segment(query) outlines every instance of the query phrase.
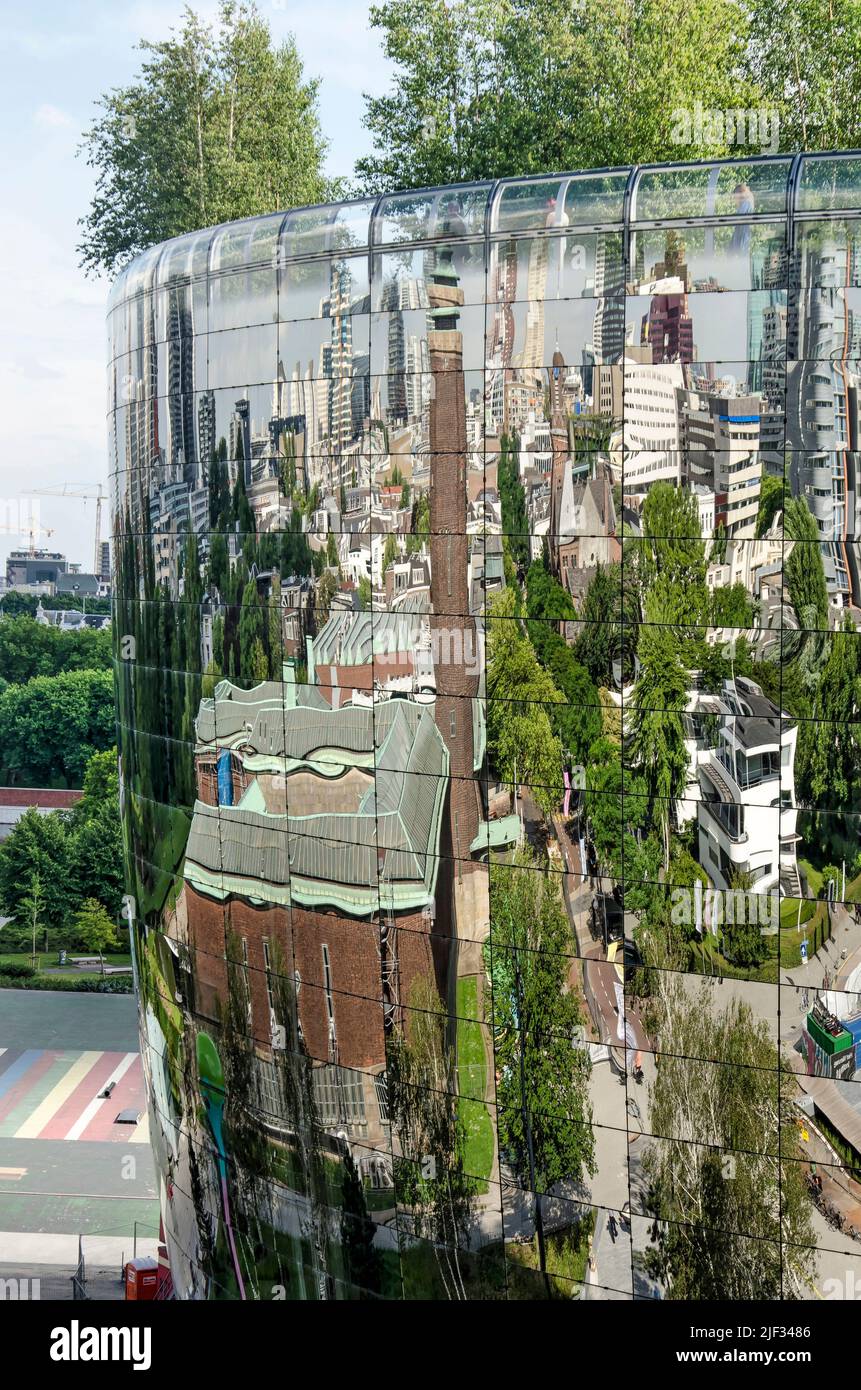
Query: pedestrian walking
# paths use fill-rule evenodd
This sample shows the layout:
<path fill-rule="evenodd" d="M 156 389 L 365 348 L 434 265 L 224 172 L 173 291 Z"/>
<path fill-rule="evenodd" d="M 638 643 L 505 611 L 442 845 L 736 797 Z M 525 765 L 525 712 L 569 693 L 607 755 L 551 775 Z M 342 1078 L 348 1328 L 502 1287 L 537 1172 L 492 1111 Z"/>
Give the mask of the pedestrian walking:
<path fill-rule="evenodd" d="M 611 1210 L 608 1217 L 608 1228 L 613 1244 L 615 1244 L 618 1228 L 618 1224 L 615 1215 Z"/>

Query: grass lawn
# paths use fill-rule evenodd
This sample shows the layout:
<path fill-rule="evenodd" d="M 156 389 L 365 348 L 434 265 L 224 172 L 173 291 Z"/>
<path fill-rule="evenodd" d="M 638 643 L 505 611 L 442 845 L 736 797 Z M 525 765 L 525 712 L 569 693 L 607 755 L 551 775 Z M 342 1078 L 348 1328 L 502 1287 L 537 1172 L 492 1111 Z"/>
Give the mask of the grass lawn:
<path fill-rule="evenodd" d="M 57 967 L 58 954 L 56 949 L 48 952 L 36 951 L 36 973 L 44 974 L 47 967 L 56 970 L 57 978 L 78 979 L 87 979 L 99 974 L 100 970 L 82 970 L 71 967 Z M 31 952 L 0 953 L 0 974 L 3 974 L 3 966 L 7 964 L 32 965 Z M 106 954 L 104 958 L 106 967 L 113 966 L 131 966 L 131 957 L 129 953 Z M 72 955 L 90 955 L 94 953 L 82 951 L 67 951 L 67 956 Z"/>
<path fill-rule="evenodd" d="M 487 1091 L 487 1061 L 481 1025 L 478 1021 L 478 981 L 476 976 L 465 976 L 457 981 L 457 1064 L 459 1103 L 459 1111 L 466 1133 L 464 1161 L 468 1173 L 484 1182 L 492 1171 L 494 1155 L 494 1138 L 493 1123 L 484 1102 Z"/>
<path fill-rule="evenodd" d="M 797 969 L 801 964 L 801 942 L 806 939 L 809 959 L 821 948 L 824 939 L 828 939 L 829 925 L 825 903 L 804 899 L 801 914 L 801 929 L 797 929 L 798 917 L 798 899 L 790 899 L 782 903 L 780 913 L 781 925 L 779 933 L 765 938 L 769 954 L 758 967 L 747 968 L 734 965 L 724 957 L 710 936 L 693 946 L 694 969 L 705 974 L 720 974 L 730 978 L 738 978 L 776 984 L 781 970 Z"/>
<path fill-rule="evenodd" d="M 823 876 L 821 872 L 813 866 L 809 860 L 799 858 L 798 861 L 799 868 L 803 870 L 808 884 L 808 889 L 814 896 L 818 897 L 822 888 Z"/>

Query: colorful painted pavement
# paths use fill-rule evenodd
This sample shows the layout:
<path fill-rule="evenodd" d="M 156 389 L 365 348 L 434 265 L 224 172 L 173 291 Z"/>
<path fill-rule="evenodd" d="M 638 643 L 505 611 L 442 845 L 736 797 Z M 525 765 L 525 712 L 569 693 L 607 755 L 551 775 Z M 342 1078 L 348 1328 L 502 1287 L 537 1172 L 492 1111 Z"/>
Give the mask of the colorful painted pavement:
<path fill-rule="evenodd" d="M 0 1048 L 0 1138 L 105 1141 L 144 1143 L 148 1141 L 145 1090 L 140 1053 L 90 1050 Z M 141 1119 L 136 1125 L 116 1124 L 116 1116 L 125 1109 L 140 1111 Z M 109 1099 L 103 1099 L 100 1095 L 111 1082 L 116 1083 Z"/>

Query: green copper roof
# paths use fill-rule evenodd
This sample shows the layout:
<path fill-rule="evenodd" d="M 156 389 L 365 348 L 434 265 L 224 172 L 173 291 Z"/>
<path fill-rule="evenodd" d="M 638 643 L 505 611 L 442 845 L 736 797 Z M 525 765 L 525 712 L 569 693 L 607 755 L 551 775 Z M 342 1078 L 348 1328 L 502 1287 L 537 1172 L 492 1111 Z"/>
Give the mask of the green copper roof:
<path fill-rule="evenodd" d="M 434 893 L 441 818 L 449 771 L 449 754 L 428 708 L 397 699 L 372 709 L 347 707 L 327 712 L 301 707 L 282 711 L 283 748 L 311 752 L 326 744 L 327 760 L 340 759 L 342 767 L 365 766 L 376 745 L 376 769 L 357 811 L 291 816 L 289 767 L 286 778 L 286 814 L 274 814 L 258 809 L 262 799 L 249 788 L 239 806 L 214 806 L 196 802 L 186 852 L 184 877 L 200 891 L 221 897 L 233 892 L 255 900 L 316 906 L 331 905 L 356 916 L 378 912 L 381 898 L 399 911 L 422 907 Z M 263 686 L 257 692 L 271 721 L 271 696 Z M 233 716 L 239 707 L 250 713 L 249 702 L 224 701 Z M 269 736 L 270 722 L 262 728 L 252 717 L 252 731 Z M 220 725 L 221 701 L 217 699 L 216 724 Z"/>

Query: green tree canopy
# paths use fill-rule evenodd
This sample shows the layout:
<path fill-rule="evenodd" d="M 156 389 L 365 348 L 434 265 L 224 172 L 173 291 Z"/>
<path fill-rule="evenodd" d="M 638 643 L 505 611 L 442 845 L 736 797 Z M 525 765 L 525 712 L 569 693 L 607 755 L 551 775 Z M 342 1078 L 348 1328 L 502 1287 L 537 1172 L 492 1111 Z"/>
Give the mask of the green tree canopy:
<path fill-rule="evenodd" d="M 649 1146 L 643 1162 L 651 1185 L 650 1203 L 658 1221 L 655 1246 L 647 1251 L 647 1268 L 662 1281 L 668 1298 L 700 1301 L 793 1298 L 805 1297 L 813 1263 L 813 1238 L 792 1092 L 797 1084 L 784 1068 L 766 1022 L 755 1018 L 748 1004 L 736 998 L 720 1009 L 717 996 L 705 984 L 694 994 L 673 971 L 654 971 L 653 1007 L 659 1020 L 661 1059 L 651 1096 L 648 1126 L 651 1133 L 670 1136 Z"/>
<path fill-rule="evenodd" d="M 23 685 L 10 685 L 0 696 L 0 774 L 5 782 L 44 787 L 58 786 L 81 787 L 86 766 L 93 753 L 110 748 L 115 740 L 115 724 L 113 678 L 111 672 L 86 670 L 37 677 Z"/>
<path fill-rule="evenodd" d="M 590 1069 L 588 1054 L 574 1045 L 584 1023 L 576 994 L 568 988 L 568 976 L 575 947 L 559 887 L 528 850 L 518 850 L 513 863 L 492 866 L 490 884 L 492 929 L 487 958 L 492 980 L 492 1018 L 498 1074 L 497 1105 L 501 1149 L 520 1181 L 528 1187 L 534 1175 L 535 1190 L 544 1194 L 563 1179 L 576 1183 L 596 1168 L 588 1081 Z"/>
<path fill-rule="evenodd" d="M 822 556 L 819 546 L 821 538 L 817 524 L 804 497 L 788 499 L 784 511 L 784 529 L 785 539 L 794 543 L 784 549 L 784 573 L 791 601 L 801 631 L 828 629 L 828 598 Z"/>
<path fill-rule="evenodd" d="M 217 23 L 210 25 L 186 7 L 180 28 L 163 41 L 138 45 L 145 55 L 138 77 L 129 85 L 112 89 L 101 98 L 100 113 L 84 136 L 87 163 L 96 171 L 96 187 L 90 210 L 82 221 L 81 262 L 88 270 L 113 272 L 144 248 L 185 232 L 242 217 L 320 201 L 326 193 L 320 166 L 325 147 L 317 113 L 317 83 L 306 80 L 293 38 L 273 46 L 269 27 L 254 5 L 221 0 Z"/>
<path fill-rule="evenodd" d="M 53 676 L 65 671 L 111 669 L 111 635 L 109 630 L 86 627 L 79 629 L 63 630 L 37 622 L 32 617 L 21 615 L 0 620 L 0 678 L 10 683 L 22 684 L 37 676 Z"/>
<path fill-rule="evenodd" d="M 102 904 L 95 898 L 86 898 L 79 907 L 74 918 L 74 928 L 76 936 L 85 949 L 96 952 L 101 956 L 107 950 L 114 949 L 120 945 L 114 923 Z"/>
<path fill-rule="evenodd" d="M 390 0 L 371 8 L 371 21 L 395 70 L 388 93 L 366 98 L 366 125 L 373 141 L 373 153 L 357 162 L 357 174 L 367 189 L 415 187 L 560 169 L 585 169 L 735 153 L 724 128 L 707 147 L 695 145 L 679 114 L 699 102 L 706 111 L 766 108 L 777 115 L 780 150 L 848 148 L 861 143 L 861 13 L 856 0 L 593 0 L 520 0 L 516 3 L 480 0 Z"/>

